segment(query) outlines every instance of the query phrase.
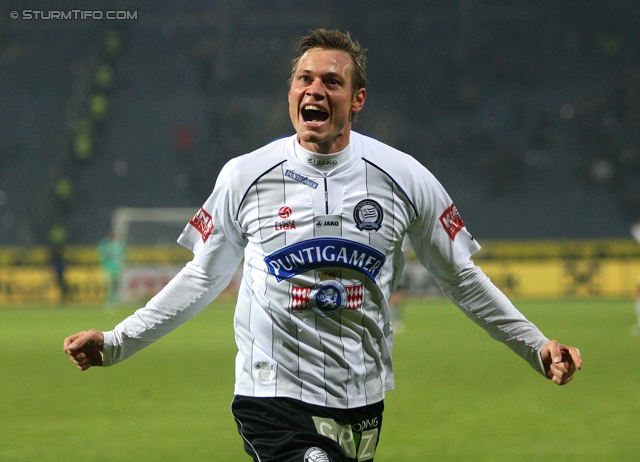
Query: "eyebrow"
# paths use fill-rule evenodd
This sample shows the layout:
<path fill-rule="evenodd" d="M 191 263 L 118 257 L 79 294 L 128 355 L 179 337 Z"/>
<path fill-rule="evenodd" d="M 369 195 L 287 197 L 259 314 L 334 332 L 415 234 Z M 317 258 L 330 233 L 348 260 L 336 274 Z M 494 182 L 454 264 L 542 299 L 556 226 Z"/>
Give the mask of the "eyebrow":
<path fill-rule="evenodd" d="M 331 77 L 336 78 L 339 80 L 343 80 L 343 76 L 339 73 L 331 71 L 322 74 L 323 77 Z M 311 69 L 307 68 L 303 69 L 299 69 L 296 73 L 297 74 L 310 74 L 314 73 Z"/>

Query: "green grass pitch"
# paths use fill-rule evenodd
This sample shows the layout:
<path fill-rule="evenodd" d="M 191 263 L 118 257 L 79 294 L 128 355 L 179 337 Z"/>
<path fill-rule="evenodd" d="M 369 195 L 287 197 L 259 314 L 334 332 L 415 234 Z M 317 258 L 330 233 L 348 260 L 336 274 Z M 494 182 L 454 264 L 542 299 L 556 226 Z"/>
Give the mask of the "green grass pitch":
<path fill-rule="evenodd" d="M 640 413 L 640 339 L 629 335 L 635 319 L 632 300 L 571 299 L 551 301 L 516 301 L 516 305 L 550 337 L 580 347 L 586 365 L 573 382 L 561 388 L 554 385 L 464 317 L 450 302 L 442 300 L 411 300 L 404 310 L 405 331 L 397 336 L 394 354 L 396 369 L 396 390 L 388 394 L 377 462 L 428 461 L 640 461 L 639 417 Z M 235 347 L 232 328 L 233 300 L 218 301 L 180 329 L 121 364 L 108 368 L 78 372 L 62 352 L 63 337 L 85 328 L 109 329 L 134 310 L 129 306 L 106 312 L 102 307 L 0 307 L 0 461 L 239 461 L 251 460 L 244 454 L 229 408 L 232 399 Z"/>

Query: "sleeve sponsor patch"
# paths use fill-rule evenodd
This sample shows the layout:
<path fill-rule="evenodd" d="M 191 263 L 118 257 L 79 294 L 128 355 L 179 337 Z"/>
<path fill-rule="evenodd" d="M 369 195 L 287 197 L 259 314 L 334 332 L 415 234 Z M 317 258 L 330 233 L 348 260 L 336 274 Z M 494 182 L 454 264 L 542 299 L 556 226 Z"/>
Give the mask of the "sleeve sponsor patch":
<path fill-rule="evenodd" d="M 189 222 L 202 236 L 203 242 L 207 241 L 214 228 L 212 217 L 208 212 L 201 208 L 196 214 Z"/>
<path fill-rule="evenodd" d="M 455 205 L 452 203 L 450 207 L 446 209 L 439 219 L 443 227 L 451 239 L 453 241 L 460 230 L 465 227 L 465 225 Z"/>

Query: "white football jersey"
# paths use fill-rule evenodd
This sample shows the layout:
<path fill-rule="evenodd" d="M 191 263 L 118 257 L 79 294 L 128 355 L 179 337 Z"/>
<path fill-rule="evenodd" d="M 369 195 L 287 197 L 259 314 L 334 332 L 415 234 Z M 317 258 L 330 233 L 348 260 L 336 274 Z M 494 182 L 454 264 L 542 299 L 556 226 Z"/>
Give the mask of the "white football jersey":
<path fill-rule="evenodd" d="M 194 258 L 156 297 L 105 335 L 104 366 L 120 362 L 183 323 L 207 306 L 225 287 L 244 257 L 243 274 L 234 319 L 237 348 L 235 394 L 259 397 L 287 397 L 322 406 L 351 408 L 379 402 L 394 385 L 392 357 L 393 335 L 387 302 L 400 278 L 404 262 L 403 237 L 407 235 L 419 260 L 437 280 L 446 295 L 468 316 L 494 338 L 503 342 L 543 374 L 539 350 L 548 341 L 508 300 L 470 260 L 480 246 L 468 232 L 452 200 L 434 176 L 415 159 L 369 137 L 351 131 L 351 144 L 342 152 L 325 156 L 302 149 L 295 136 L 277 140 L 254 152 L 229 161 L 222 170 L 211 195 L 177 240 L 194 252 Z"/>
<path fill-rule="evenodd" d="M 355 407 L 382 400 L 385 391 L 394 387 L 391 354 L 393 339 L 387 301 L 399 278 L 403 263 L 402 238 L 408 232 L 415 250 L 434 275 L 464 266 L 479 246 L 467 231 L 448 194 L 430 173 L 413 158 L 375 140 L 352 132 L 350 145 L 341 153 L 321 156 L 302 149 L 294 136 L 276 141 L 252 153 L 230 161 L 220 173 L 214 192 L 178 241 L 195 252 L 195 262 L 206 271 L 221 264 L 216 247 L 233 245 L 236 249 L 244 248 L 244 270 L 235 317 L 236 338 L 239 350 L 236 373 L 236 394 L 255 396 L 285 396 L 332 407 Z M 223 235 L 223 239 L 211 240 L 216 233 Z"/>

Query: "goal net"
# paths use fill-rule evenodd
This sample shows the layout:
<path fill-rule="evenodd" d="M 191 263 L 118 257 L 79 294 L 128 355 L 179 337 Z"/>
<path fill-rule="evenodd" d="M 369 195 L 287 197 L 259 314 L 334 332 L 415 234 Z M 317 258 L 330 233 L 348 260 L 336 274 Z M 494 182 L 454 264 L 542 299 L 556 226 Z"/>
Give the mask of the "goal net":
<path fill-rule="evenodd" d="M 118 290 L 118 301 L 125 303 L 143 303 L 160 291 L 193 257 L 193 253 L 176 242 L 180 234 L 199 208 L 117 208 L 112 215 L 112 232 L 126 247 L 126 256 Z M 237 282 L 235 277 L 229 289 Z"/>
<path fill-rule="evenodd" d="M 125 245 L 142 246 L 165 246 L 175 244 L 178 237 L 186 225 L 198 210 L 197 208 L 118 208 L 112 214 L 112 230 Z"/>

